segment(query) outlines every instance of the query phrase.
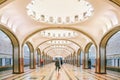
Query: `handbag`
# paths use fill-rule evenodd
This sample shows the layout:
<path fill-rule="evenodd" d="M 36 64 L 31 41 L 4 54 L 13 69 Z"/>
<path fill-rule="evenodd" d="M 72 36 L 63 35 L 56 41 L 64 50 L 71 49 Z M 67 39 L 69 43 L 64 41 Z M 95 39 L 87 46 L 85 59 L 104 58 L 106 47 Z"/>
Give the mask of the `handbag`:
<path fill-rule="evenodd" d="M 61 68 L 59 65 L 59 70 Z"/>

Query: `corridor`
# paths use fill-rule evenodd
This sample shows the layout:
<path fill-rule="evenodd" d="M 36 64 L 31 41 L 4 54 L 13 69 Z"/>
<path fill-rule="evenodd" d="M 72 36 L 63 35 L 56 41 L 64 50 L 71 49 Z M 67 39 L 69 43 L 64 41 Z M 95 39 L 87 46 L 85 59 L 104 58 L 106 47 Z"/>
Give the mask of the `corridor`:
<path fill-rule="evenodd" d="M 13 74 L 12 75 L 11 70 L 6 71 L 4 72 L 0 72 L 0 80 L 120 80 L 120 75 L 119 77 L 120 73 L 119 72 L 109 71 L 107 71 L 107 74 L 98 74 L 93 72 L 95 71 L 94 68 L 90 69 L 82 69 L 81 67 L 77 67 L 69 64 L 66 64 L 62 65 L 62 66 L 59 72 L 55 70 L 55 66 L 54 63 L 50 63 L 52 64 L 48 64 L 42 67 L 37 67 L 37 69 L 28 69 L 28 66 L 25 70 L 25 73 L 19 74 Z"/>
<path fill-rule="evenodd" d="M 0 80 L 120 80 L 120 0 L 0 0 Z M 54 69 L 58 69 L 60 68 L 59 72 Z"/>

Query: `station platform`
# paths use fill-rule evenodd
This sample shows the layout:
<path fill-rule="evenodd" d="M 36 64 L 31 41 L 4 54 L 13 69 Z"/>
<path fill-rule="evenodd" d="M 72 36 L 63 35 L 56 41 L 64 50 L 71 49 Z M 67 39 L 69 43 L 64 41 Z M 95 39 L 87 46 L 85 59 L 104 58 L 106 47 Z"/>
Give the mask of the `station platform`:
<path fill-rule="evenodd" d="M 12 74 L 12 70 L 9 70 L 0 72 L 0 80 L 120 80 L 120 73 L 118 72 L 111 71 L 107 71 L 107 74 L 99 74 L 95 73 L 95 72 L 94 68 L 90 69 L 82 69 L 82 67 L 78 67 L 68 64 L 64 64 L 62 65 L 60 70 L 59 71 L 59 72 L 55 70 L 55 66 L 54 63 L 50 63 L 52 64 L 48 64 L 42 67 L 38 67 L 35 69 L 29 69 L 29 67 L 25 67 L 25 72 L 21 74 Z"/>

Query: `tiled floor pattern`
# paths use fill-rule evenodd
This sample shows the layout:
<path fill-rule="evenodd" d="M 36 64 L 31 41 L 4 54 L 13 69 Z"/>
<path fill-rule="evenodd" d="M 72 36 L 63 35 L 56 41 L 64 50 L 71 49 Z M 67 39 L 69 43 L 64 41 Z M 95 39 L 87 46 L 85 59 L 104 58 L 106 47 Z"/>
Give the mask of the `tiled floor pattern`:
<path fill-rule="evenodd" d="M 2 72 L 0 72 L 0 80 L 120 80 L 120 73 L 112 71 L 107 71 L 107 74 L 99 74 L 95 73 L 94 68 L 92 69 L 82 69 L 82 67 L 79 67 L 73 66 L 69 64 L 64 64 L 61 68 L 59 72 L 55 70 L 55 66 L 53 62 L 52 64 L 49 64 L 43 67 L 37 67 L 37 69 L 31 69 L 27 68 L 29 67 L 25 68 L 25 73 L 19 74 L 12 74 L 12 71 L 10 70 Z"/>
<path fill-rule="evenodd" d="M 26 70 L 25 68 L 25 73 L 19 74 L 12 74 L 10 73 L 9 75 L 10 70 L 8 73 L 7 71 L 8 75 L 5 74 L 5 73 L 1 75 L 0 76 L 0 80 L 44 80 L 46 76 L 47 77 L 50 73 L 52 71 L 53 71 L 52 67 L 50 66 L 54 64 L 50 64 L 48 65 L 44 66 L 46 67 L 40 67 L 39 69 L 39 67 L 36 69 L 28 69 Z"/>
<path fill-rule="evenodd" d="M 63 69 L 62 67 L 59 71 L 59 72 L 55 70 L 54 71 L 53 75 L 52 76 L 51 80 L 71 80 L 69 78 Z"/>
<path fill-rule="evenodd" d="M 65 67 L 64 68 L 70 73 L 76 77 L 76 80 L 120 80 L 120 73 L 119 72 L 107 71 L 107 74 L 99 74 L 95 73 L 94 69 L 84 69 L 74 66 L 67 64 L 63 66 Z M 114 74 L 113 75 L 113 73 L 114 73 Z"/>

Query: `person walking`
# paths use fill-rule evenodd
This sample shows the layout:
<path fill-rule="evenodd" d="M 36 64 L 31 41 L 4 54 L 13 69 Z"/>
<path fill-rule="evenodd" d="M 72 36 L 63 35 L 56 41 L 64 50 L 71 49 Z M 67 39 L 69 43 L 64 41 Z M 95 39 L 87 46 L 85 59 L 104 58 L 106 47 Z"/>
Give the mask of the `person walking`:
<path fill-rule="evenodd" d="M 41 58 L 40 62 L 42 68 L 43 66 L 43 60 Z"/>
<path fill-rule="evenodd" d="M 61 67 L 63 65 L 63 61 L 61 60 L 60 59 Z"/>
<path fill-rule="evenodd" d="M 92 60 L 88 59 L 88 68 L 91 69 L 91 61 Z"/>
<path fill-rule="evenodd" d="M 60 65 L 60 64 L 58 59 L 56 59 L 55 63 L 56 69 L 59 73 Z"/>

